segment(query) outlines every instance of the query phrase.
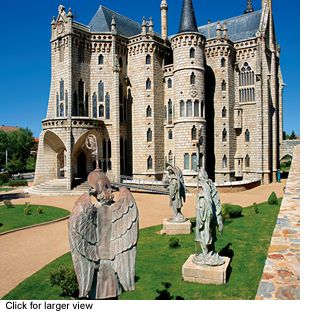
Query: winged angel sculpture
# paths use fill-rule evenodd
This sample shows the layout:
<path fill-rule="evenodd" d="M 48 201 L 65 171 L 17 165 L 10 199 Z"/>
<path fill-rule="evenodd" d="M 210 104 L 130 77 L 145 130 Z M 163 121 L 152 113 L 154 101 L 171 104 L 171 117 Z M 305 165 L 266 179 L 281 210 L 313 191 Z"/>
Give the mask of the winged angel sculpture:
<path fill-rule="evenodd" d="M 69 220 L 69 239 L 74 267 L 79 285 L 79 297 L 89 299 L 109 299 L 116 298 L 124 291 L 131 291 L 135 289 L 135 264 L 138 235 L 138 210 L 134 199 L 129 190 L 124 187 L 120 188 L 120 194 L 119 198 L 115 203 L 110 182 L 106 175 L 100 169 L 96 169 L 88 175 L 89 192 L 82 195 L 76 202 Z M 93 204 L 90 196 L 96 197 L 97 202 Z"/>
<path fill-rule="evenodd" d="M 165 186 L 169 191 L 170 199 L 170 206 L 173 212 L 173 216 L 167 221 L 172 222 L 180 223 L 186 221 L 186 219 L 183 215 L 181 211 L 183 204 L 186 198 L 186 191 L 182 172 L 178 167 L 167 164 L 167 173 L 164 178 L 163 182 Z"/>

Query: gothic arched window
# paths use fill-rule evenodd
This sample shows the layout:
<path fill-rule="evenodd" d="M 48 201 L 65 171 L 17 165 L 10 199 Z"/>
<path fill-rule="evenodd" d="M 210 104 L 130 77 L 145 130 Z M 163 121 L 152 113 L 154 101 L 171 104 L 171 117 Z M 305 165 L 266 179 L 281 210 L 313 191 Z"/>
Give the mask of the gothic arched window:
<path fill-rule="evenodd" d="M 184 153 L 184 168 L 185 170 L 189 170 L 190 168 L 190 156 L 187 152 L 185 155 Z"/>
<path fill-rule="evenodd" d="M 195 171 L 197 170 L 197 165 L 198 163 L 197 158 L 197 154 L 195 153 L 193 153 L 191 157 L 192 166 L 192 170 Z"/>
<path fill-rule="evenodd" d="M 151 56 L 148 54 L 146 57 L 146 64 L 149 65 L 151 64 Z"/>
<path fill-rule="evenodd" d="M 101 53 L 98 58 L 98 63 L 99 65 L 103 65 L 104 63 L 104 57 Z"/>
<path fill-rule="evenodd" d="M 228 160 L 226 155 L 224 155 L 222 161 L 222 168 L 224 169 L 228 167 Z"/>
<path fill-rule="evenodd" d="M 60 81 L 60 101 L 63 101 L 64 99 L 64 81 L 62 78 Z"/>
<path fill-rule="evenodd" d="M 171 140 L 173 139 L 173 131 L 170 129 L 168 132 L 168 139 Z"/>
<path fill-rule="evenodd" d="M 227 131 L 225 128 L 222 133 L 222 142 L 226 142 L 227 140 Z"/>
<path fill-rule="evenodd" d="M 152 117 L 152 110 L 149 104 L 146 110 L 146 117 Z"/>
<path fill-rule="evenodd" d="M 245 167 L 248 167 L 246 168 L 250 167 L 250 159 L 249 155 L 246 155 L 245 160 Z"/>
<path fill-rule="evenodd" d="M 153 167 L 153 160 L 151 156 L 150 154 L 147 160 L 147 170 L 151 170 Z"/>
<path fill-rule="evenodd" d="M 104 117 L 104 105 L 100 104 L 102 105 L 99 105 L 99 117 Z"/>
<path fill-rule="evenodd" d="M 245 134 L 245 142 L 250 142 L 250 133 L 248 129 L 246 129 Z"/>
<path fill-rule="evenodd" d="M 173 120 L 173 107 L 171 99 L 170 99 L 168 103 L 168 124 L 172 124 Z"/>
<path fill-rule="evenodd" d="M 195 126 L 193 126 L 191 130 L 191 140 L 196 140 L 197 138 L 197 130 Z"/>
<path fill-rule="evenodd" d="M 107 93 L 105 97 L 105 103 L 106 113 L 105 117 L 106 119 L 110 119 L 110 95 Z"/>
<path fill-rule="evenodd" d="M 189 100 L 187 102 L 186 112 L 187 110 L 186 115 L 188 117 L 192 117 L 192 102 L 193 101 Z"/>
<path fill-rule="evenodd" d="M 199 106 L 199 102 L 197 99 L 194 103 L 194 117 L 199 117 L 199 110 L 200 110 Z"/>
<path fill-rule="evenodd" d="M 98 100 L 99 102 L 103 102 L 104 100 L 104 82 L 103 84 L 102 79 L 98 84 Z"/>
<path fill-rule="evenodd" d="M 119 65 L 121 69 L 123 66 L 123 61 L 121 57 L 119 59 Z"/>
<path fill-rule="evenodd" d="M 168 160 L 169 164 L 173 165 L 173 154 L 171 150 L 170 149 L 168 156 Z"/>
<path fill-rule="evenodd" d="M 60 103 L 60 117 L 64 117 L 64 104 L 62 103 Z"/>
<path fill-rule="evenodd" d="M 222 118 L 226 118 L 227 116 L 227 111 L 226 107 L 223 107 L 222 112 Z"/>
<path fill-rule="evenodd" d="M 152 142 L 152 130 L 149 128 L 147 132 L 147 142 Z"/>
<path fill-rule="evenodd" d="M 191 76 L 190 77 L 190 83 L 191 85 L 195 85 L 196 83 L 196 77 L 194 73 L 192 72 Z"/>
<path fill-rule="evenodd" d="M 222 91 L 226 91 L 227 87 L 226 81 L 224 80 L 223 80 L 221 85 L 221 89 Z"/>
<path fill-rule="evenodd" d="M 195 50 L 192 46 L 192 48 L 190 48 L 190 58 L 195 58 Z"/>
<path fill-rule="evenodd" d="M 151 81 L 149 77 L 146 81 L 146 88 L 147 90 L 151 90 Z"/>
<path fill-rule="evenodd" d="M 221 67 L 225 67 L 226 63 L 226 62 L 225 58 L 222 58 L 221 61 Z"/>
<path fill-rule="evenodd" d="M 93 118 L 97 118 L 97 96 L 95 92 L 92 97 L 92 116 Z"/>
<path fill-rule="evenodd" d="M 172 80 L 170 77 L 167 82 L 167 84 L 168 88 L 172 88 Z"/>
<path fill-rule="evenodd" d="M 242 67 L 239 74 L 239 101 L 242 102 L 254 102 L 255 100 L 255 76 L 254 72 L 250 66 L 247 62 L 245 62 Z"/>
<path fill-rule="evenodd" d="M 185 104 L 183 100 L 181 101 L 180 102 L 180 117 L 185 117 Z"/>

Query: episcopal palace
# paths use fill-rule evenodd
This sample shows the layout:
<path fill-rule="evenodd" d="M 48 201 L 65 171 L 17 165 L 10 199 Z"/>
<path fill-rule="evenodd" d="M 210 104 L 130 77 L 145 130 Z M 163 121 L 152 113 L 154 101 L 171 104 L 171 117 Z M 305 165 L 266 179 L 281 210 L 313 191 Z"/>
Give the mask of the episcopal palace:
<path fill-rule="evenodd" d="M 88 26 L 75 21 L 72 11 L 59 6 L 58 16 L 51 21 L 51 87 L 46 118 L 42 122 L 42 130 L 39 140 L 38 153 L 34 186 L 52 180 L 64 179 L 67 190 L 72 190 L 75 179 L 84 179 L 97 165 L 85 143 L 89 134 L 97 138 L 99 167 L 107 173 L 111 180 L 119 181 L 120 176 L 129 176 L 134 179 L 161 180 L 167 163 L 178 166 L 182 170 L 187 186 L 196 182 L 198 164 L 206 169 L 210 177 L 219 185 L 227 182 L 260 180 L 262 184 L 274 181 L 279 164 L 279 152 L 282 141 L 282 95 L 284 86 L 280 66 L 280 49 L 277 41 L 272 11 L 272 0 L 261 0 L 261 9 L 255 11 L 250 0 L 243 0 L 243 9 L 238 16 L 198 26 L 192 0 L 181 0 L 182 8 L 180 25 L 175 34 L 168 36 L 168 15 L 170 11 L 170 0 L 159 0 L 161 19 L 161 33 L 155 32 L 152 18 L 138 22 L 101 5 Z"/>

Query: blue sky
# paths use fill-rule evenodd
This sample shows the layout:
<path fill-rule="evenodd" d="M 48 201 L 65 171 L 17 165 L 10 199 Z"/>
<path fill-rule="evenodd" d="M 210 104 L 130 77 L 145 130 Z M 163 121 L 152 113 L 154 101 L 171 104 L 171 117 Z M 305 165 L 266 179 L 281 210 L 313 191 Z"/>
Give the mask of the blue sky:
<path fill-rule="evenodd" d="M 0 11 L 1 41 L 0 58 L 1 62 L 0 73 L 0 125 L 8 125 L 26 127 L 30 128 L 35 136 L 39 136 L 41 129 L 41 120 L 45 118 L 50 86 L 50 25 L 52 16 L 56 16 L 59 4 L 63 4 L 67 10 L 70 6 L 76 16 L 76 20 L 84 24 L 88 24 L 101 3 L 102 4 L 120 13 L 140 22 L 143 16 L 148 18 L 152 15 L 155 25 L 155 30 L 160 32 L 160 12 L 159 8 L 161 0 L 55 0 L 45 1 L 35 0 L 23 1 L 12 0 L 2 2 Z M 286 87 L 284 93 L 284 131 L 289 132 L 294 131 L 300 134 L 300 5 L 299 0 L 291 0 L 288 8 L 288 0 L 273 0 L 277 39 L 281 47 L 281 66 Z M 198 24 L 203 26 L 208 20 L 215 21 L 242 14 L 246 6 L 246 0 L 230 0 L 226 1 L 212 0 L 193 0 Z M 179 24 L 182 0 L 168 0 L 169 8 L 169 35 L 177 32 Z M 253 5 L 256 10 L 261 9 L 261 0 L 253 0 Z"/>

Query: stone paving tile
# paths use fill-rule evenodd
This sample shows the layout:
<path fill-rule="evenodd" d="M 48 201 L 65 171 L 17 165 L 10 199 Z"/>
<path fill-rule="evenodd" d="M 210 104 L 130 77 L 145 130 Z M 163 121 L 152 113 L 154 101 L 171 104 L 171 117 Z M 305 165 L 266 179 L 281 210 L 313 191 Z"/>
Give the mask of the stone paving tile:
<path fill-rule="evenodd" d="M 291 169 L 285 189 L 285 193 L 271 241 L 263 273 L 256 296 L 257 300 L 271 299 L 286 300 L 300 300 L 300 145 L 295 148 Z"/>

